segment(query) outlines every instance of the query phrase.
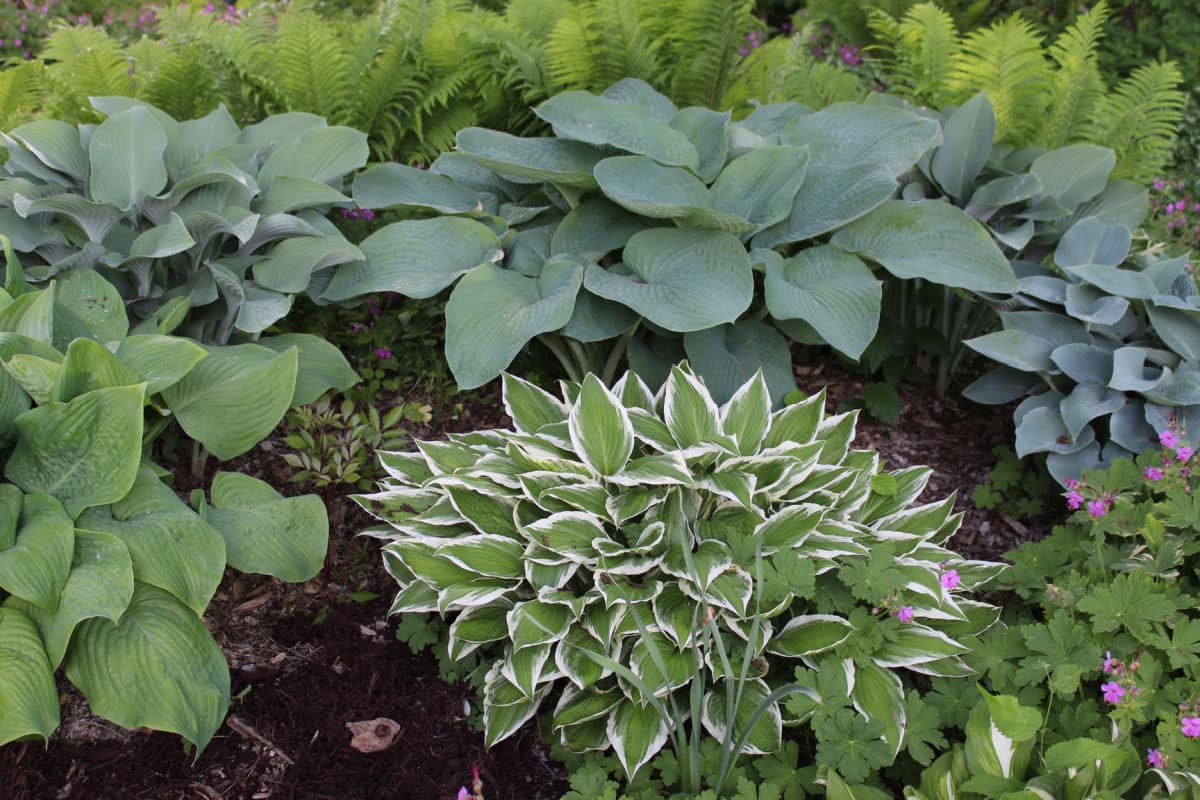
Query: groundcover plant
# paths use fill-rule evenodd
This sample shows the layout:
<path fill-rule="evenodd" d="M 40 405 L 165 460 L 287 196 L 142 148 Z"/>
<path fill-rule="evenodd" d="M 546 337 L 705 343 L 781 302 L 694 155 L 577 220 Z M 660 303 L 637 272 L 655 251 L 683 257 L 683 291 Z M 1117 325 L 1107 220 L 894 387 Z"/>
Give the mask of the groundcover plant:
<path fill-rule="evenodd" d="M 610 390 L 591 374 L 581 384 L 564 384 L 561 398 L 506 374 L 503 398 L 516 430 L 481 431 L 418 444 L 418 452 L 381 454 L 389 476 L 378 493 L 359 497 L 362 506 L 390 524 L 370 532 L 384 540 L 384 564 L 402 586 L 391 611 L 452 613 L 449 652 L 454 659 L 477 650 L 493 661 L 485 681 L 484 722 L 488 745 L 506 738 L 553 699 L 553 725 L 567 749 L 613 750 L 631 776 L 670 741 L 685 789 L 699 791 L 702 779 L 719 790 L 738 754 L 772 754 L 783 745 L 783 729 L 817 719 L 818 759 L 857 777 L 891 763 L 906 744 L 906 713 L 921 698 L 911 675 L 964 676 L 972 672 L 959 657 L 969 649 L 960 640 L 995 625 L 1000 609 L 971 598 L 968 590 L 1002 572 L 1001 564 L 963 559 L 944 546 L 961 521 L 950 499 L 912 507 L 931 474 L 922 467 L 883 471 L 877 452 L 850 450 L 857 413 L 825 417 L 823 393 L 773 413 L 766 381 L 757 374 L 720 407 L 690 369 L 676 366 L 657 395 L 630 372 Z M 705 733 L 723 744 L 718 775 L 702 774 L 698 748 Z M 865 754 L 836 763 L 850 737 L 876 741 Z M 826 715 L 827 704 L 854 706 Z"/>

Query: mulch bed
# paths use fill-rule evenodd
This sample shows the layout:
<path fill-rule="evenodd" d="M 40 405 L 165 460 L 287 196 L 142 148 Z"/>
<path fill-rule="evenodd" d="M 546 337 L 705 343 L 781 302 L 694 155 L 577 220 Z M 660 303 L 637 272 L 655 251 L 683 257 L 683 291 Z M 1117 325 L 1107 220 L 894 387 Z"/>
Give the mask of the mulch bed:
<path fill-rule="evenodd" d="M 465 717 L 475 699 L 469 686 L 443 684 L 430 653 L 413 654 L 395 638 L 385 614 L 395 585 L 380 567 L 375 540 L 353 538 L 371 520 L 343 495 L 326 498 L 336 524 L 326 571 L 299 587 L 259 576 L 228 574 L 205 618 L 232 665 L 234 698 L 228 722 L 194 765 L 176 735 L 122 731 L 90 714 L 83 699 L 63 680 L 63 724 L 46 751 L 38 744 L 18 744 L 0 748 L 0 795 L 15 800 L 387 800 L 454 798 L 478 765 L 489 800 L 556 800 L 567 790 L 564 771 L 548 758 L 548 745 L 533 723 L 489 752 Z M 1028 538 L 1045 534 L 1053 519 L 1024 526 L 997 512 L 983 512 L 970 505 L 971 491 L 994 465 L 993 447 L 1013 441 L 1009 411 L 978 406 L 956 397 L 939 398 L 922 388 L 906 388 L 902 424 L 893 428 L 863 419 L 854 447 L 878 449 L 892 468 L 925 463 L 937 470 L 922 500 L 934 500 L 957 490 L 957 508 L 966 512 L 964 525 L 950 545 L 972 558 L 994 558 Z M 284 447 L 275 437 L 227 467 L 258 476 L 290 495 L 303 490 L 287 481 L 288 469 L 279 456 Z M 798 385 L 809 393 L 827 385 L 829 408 L 861 392 L 862 380 L 831 366 L 797 367 Z M 361 753 L 351 747 L 346 722 L 388 717 L 400 725 L 396 743 L 379 753 Z M 506 424 L 497 396 L 485 397 L 456 416 L 442 432 Z M 210 464 L 202 481 L 180 468 L 175 481 L 180 492 L 208 483 L 217 465 Z M 347 601 L 350 593 L 375 593 L 379 598 L 365 602 Z M 440 433 L 427 428 L 412 433 L 430 439 Z"/>

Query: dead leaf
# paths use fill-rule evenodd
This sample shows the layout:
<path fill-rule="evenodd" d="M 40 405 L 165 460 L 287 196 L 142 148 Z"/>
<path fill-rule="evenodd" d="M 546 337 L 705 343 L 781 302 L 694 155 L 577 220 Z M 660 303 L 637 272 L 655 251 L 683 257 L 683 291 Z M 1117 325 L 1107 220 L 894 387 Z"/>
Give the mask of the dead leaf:
<path fill-rule="evenodd" d="M 400 725 L 390 718 L 378 718 L 371 720 L 345 723 L 352 736 L 351 747 L 363 753 L 373 753 L 387 749 L 393 744 L 400 730 Z"/>

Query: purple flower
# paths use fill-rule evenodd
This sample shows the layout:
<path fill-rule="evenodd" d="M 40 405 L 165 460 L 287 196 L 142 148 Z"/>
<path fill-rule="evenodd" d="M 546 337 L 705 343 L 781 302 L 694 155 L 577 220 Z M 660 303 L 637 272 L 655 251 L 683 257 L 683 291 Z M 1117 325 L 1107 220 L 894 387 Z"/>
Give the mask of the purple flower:
<path fill-rule="evenodd" d="M 1186 446 L 1182 446 L 1177 449 L 1176 454 L 1177 460 L 1181 462 L 1186 462 L 1191 458 L 1194 452 L 1192 447 Z"/>
<path fill-rule="evenodd" d="M 911 622 L 914 616 L 914 608 L 911 606 L 902 606 L 897 613 L 897 619 L 902 623 L 907 623 Z"/>
<path fill-rule="evenodd" d="M 1080 508 L 1084 498 L 1079 492 L 1073 490 L 1066 494 L 1066 498 L 1067 504 L 1070 510 L 1076 510 Z"/>
<path fill-rule="evenodd" d="M 383 347 L 381 348 L 377 348 L 373 351 L 376 356 L 381 359 L 389 359 L 393 357 L 393 352 L 389 349 L 391 348 Z"/>
<path fill-rule="evenodd" d="M 1109 682 L 1104 684 L 1100 687 L 1103 693 L 1103 697 L 1105 701 L 1111 704 L 1118 704 L 1126 692 L 1125 688 L 1115 682 Z"/>
<path fill-rule="evenodd" d="M 1200 737 L 1200 717 L 1183 717 L 1181 721 L 1181 730 L 1184 735 L 1191 738 L 1195 738 Z"/>
<path fill-rule="evenodd" d="M 1066 481 L 1066 487 L 1071 490 L 1075 489 L 1079 484 L 1078 480 L 1071 478 Z"/>
<path fill-rule="evenodd" d="M 953 590 L 960 584 L 960 577 L 955 569 L 950 569 L 942 574 L 940 577 L 941 586 L 948 590 Z"/>
<path fill-rule="evenodd" d="M 1161 469 L 1154 467 L 1147 467 L 1144 473 L 1145 478 L 1151 481 L 1157 481 L 1162 479 L 1164 475 L 1163 471 Z"/>
<path fill-rule="evenodd" d="M 354 322 L 351 327 L 353 333 L 358 333 L 366 329 L 366 327 L 360 323 Z"/>
<path fill-rule="evenodd" d="M 1178 438 L 1174 432 L 1168 429 L 1159 434 L 1159 441 L 1162 446 L 1168 448 L 1173 448 L 1177 446 L 1178 442 Z"/>
<path fill-rule="evenodd" d="M 1154 180 L 1153 188 L 1160 191 L 1165 188 L 1165 182 L 1160 179 L 1155 181 Z"/>
<path fill-rule="evenodd" d="M 1107 674 L 1114 672 L 1114 666 L 1117 660 L 1113 658 L 1110 651 L 1106 651 L 1105 659 L 1102 665 L 1102 670 Z"/>
<path fill-rule="evenodd" d="M 1147 761 L 1150 766 L 1161 769 L 1166 767 L 1166 760 L 1158 749 L 1150 748 L 1147 752 Z"/>
<path fill-rule="evenodd" d="M 360 209 L 360 215 L 362 219 L 369 221 L 374 219 L 375 215 L 374 211 L 371 209 Z"/>
<path fill-rule="evenodd" d="M 471 796 L 467 788 L 463 785 L 458 792 L 456 800 L 470 800 Z"/>
<path fill-rule="evenodd" d="M 1107 511 L 1107 507 L 1103 500 L 1094 500 L 1087 503 L 1087 509 L 1088 513 L 1092 518 L 1097 519 L 1106 515 Z"/>

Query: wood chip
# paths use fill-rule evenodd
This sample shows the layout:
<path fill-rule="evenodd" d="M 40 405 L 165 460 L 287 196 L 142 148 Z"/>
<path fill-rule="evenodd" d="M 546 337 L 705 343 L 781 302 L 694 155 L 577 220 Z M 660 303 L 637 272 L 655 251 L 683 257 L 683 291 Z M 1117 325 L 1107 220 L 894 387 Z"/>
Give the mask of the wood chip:
<path fill-rule="evenodd" d="M 400 730 L 400 725 L 390 718 L 377 718 L 370 720 L 346 723 L 346 728 L 352 733 L 351 747 L 360 752 L 367 753 L 379 752 L 388 748 L 394 743 Z"/>
<path fill-rule="evenodd" d="M 252 610 L 261 606 L 268 602 L 272 598 L 269 593 L 264 593 L 235 607 L 234 612 L 244 612 Z"/>

